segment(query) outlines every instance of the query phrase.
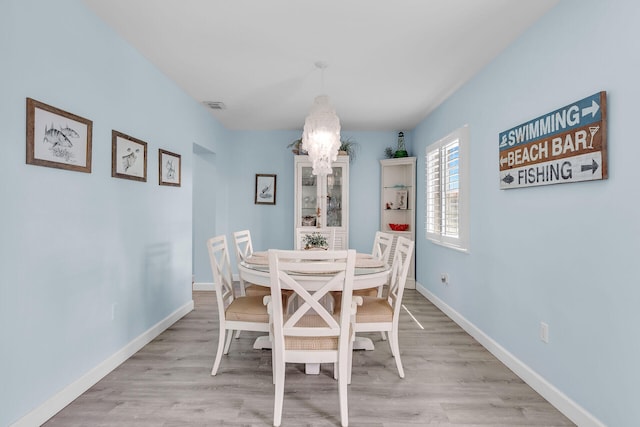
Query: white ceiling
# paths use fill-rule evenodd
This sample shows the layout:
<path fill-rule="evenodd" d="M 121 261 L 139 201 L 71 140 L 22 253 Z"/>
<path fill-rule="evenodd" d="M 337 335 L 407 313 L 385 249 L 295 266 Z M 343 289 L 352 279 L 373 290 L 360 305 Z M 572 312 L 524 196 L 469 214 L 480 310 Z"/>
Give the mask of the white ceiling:
<path fill-rule="evenodd" d="M 83 0 L 85 4 L 151 62 L 198 102 L 219 101 L 226 105 L 226 110 L 210 112 L 228 129 L 263 130 L 301 129 L 315 96 L 326 92 L 340 119 L 343 130 L 364 130 L 387 131 L 410 130 L 560 0 L 169 0 Z M 313 65 L 320 60 L 329 65 L 323 73 Z"/>

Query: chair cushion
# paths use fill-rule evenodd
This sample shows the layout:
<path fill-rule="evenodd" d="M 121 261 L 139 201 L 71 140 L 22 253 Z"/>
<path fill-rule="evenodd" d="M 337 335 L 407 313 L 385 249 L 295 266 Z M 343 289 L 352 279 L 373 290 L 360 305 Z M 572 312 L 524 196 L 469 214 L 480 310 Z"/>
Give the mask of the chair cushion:
<path fill-rule="evenodd" d="M 225 311 L 225 316 L 228 321 L 243 321 L 268 323 L 269 319 L 266 306 L 263 303 L 263 296 L 247 296 L 235 298 Z"/>
<path fill-rule="evenodd" d="M 378 288 L 370 288 L 366 289 L 359 289 L 353 291 L 353 296 L 372 297 L 377 297 L 378 293 Z M 340 313 L 342 295 L 342 291 L 330 291 L 332 297 L 333 297 L 334 306 L 333 313 Z"/>
<path fill-rule="evenodd" d="M 245 289 L 246 296 L 250 296 L 252 297 L 256 296 L 263 297 L 271 294 L 271 290 L 270 287 L 267 287 L 249 283 L 247 282 Z M 285 308 L 288 302 L 289 297 L 294 293 L 290 290 L 282 290 L 282 303 Z"/>
<path fill-rule="evenodd" d="M 365 297 L 366 296 L 377 297 L 378 293 L 378 288 L 370 288 L 368 289 L 362 289 L 354 290 L 353 293 L 354 296 L 361 296 Z"/>
<path fill-rule="evenodd" d="M 363 297 L 363 304 L 357 308 L 356 319 L 356 323 L 367 323 L 388 322 L 392 322 L 393 316 L 393 309 L 386 298 L 368 297 Z"/>
<path fill-rule="evenodd" d="M 245 287 L 245 290 L 246 296 L 261 296 L 270 295 L 270 288 L 268 287 L 247 283 Z"/>

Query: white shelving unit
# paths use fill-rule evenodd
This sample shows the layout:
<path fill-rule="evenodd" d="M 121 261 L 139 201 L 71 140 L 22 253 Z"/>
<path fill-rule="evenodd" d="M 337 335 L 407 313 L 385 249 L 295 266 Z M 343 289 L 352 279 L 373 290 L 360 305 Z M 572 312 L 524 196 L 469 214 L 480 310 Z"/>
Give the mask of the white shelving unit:
<path fill-rule="evenodd" d="M 340 155 L 332 165 L 333 173 L 323 178 L 312 175 L 312 165 L 307 155 L 296 155 L 295 159 L 294 226 L 294 237 L 296 227 L 306 227 L 311 232 L 316 228 L 335 228 L 335 249 L 348 249 L 349 205 L 349 157 Z"/>
<path fill-rule="evenodd" d="M 381 168 L 381 201 L 380 230 L 391 234 L 400 235 L 415 241 L 415 207 L 416 195 L 415 191 L 416 179 L 416 157 L 405 157 L 380 160 Z M 415 249 L 406 283 L 407 288 L 415 288 Z M 406 230 L 400 231 L 391 229 L 390 224 L 406 224 Z M 392 258 L 395 251 L 395 238 L 391 256 Z"/>

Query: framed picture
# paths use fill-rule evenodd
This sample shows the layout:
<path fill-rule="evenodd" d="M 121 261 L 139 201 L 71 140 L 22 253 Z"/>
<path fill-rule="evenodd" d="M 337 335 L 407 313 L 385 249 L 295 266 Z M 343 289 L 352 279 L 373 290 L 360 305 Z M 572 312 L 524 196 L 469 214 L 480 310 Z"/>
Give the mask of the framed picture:
<path fill-rule="evenodd" d="M 159 185 L 174 186 L 181 187 L 181 155 L 176 154 L 159 148 Z"/>
<path fill-rule="evenodd" d="M 408 209 L 408 199 L 407 201 L 408 194 L 407 190 L 397 190 L 396 193 L 395 208 L 404 210 Z"/>
<path fill-rule="evenodd" d="M 112 130 L 112 177 L 127 179 L 145 182 L 147 181 L 147 143 L 143 141 L 114 130 Z"/>
<path fill-rule="evenodd" d="M 255 183 L 255 195 L 254 204 L 276 205 L 276 174 L 256 174 Z"/>
<path fill-rule="evenodd" d="M 92 137 L 92 121 L 32 99 L 26 97 L 27 118 L 26 163 L 34 165 L 91 173 Z"/>

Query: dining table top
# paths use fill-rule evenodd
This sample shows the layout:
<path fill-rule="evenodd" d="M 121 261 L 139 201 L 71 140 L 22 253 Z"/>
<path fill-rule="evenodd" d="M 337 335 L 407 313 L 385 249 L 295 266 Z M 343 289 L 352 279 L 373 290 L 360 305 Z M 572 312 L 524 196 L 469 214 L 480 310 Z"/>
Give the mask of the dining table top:
<path fill-rule="evenodd" d="M 382 261 L 375 258 L 370 254 L 357 253 L 354 277 L 353 289 L 365 289 L 377 287 L 386 284 L 390 271 L 390 266 Z M 249 257 L 238 264 L 239 273 L 244 280 L 258 285 L 268 287 L 270 286 L 269 265 L 268 252 L 255 252 Z M 318 286 L 322 286 L 323 281 L 321 275 L 313 275 L 306 274 L 297 276 L 297 280 L 305 284 L 305 287 L 314 288 Z"/>

